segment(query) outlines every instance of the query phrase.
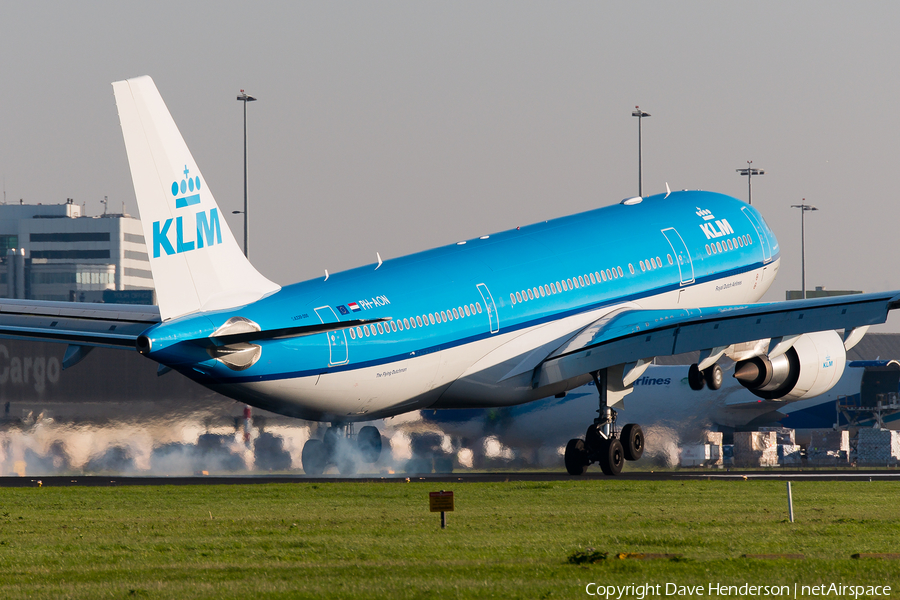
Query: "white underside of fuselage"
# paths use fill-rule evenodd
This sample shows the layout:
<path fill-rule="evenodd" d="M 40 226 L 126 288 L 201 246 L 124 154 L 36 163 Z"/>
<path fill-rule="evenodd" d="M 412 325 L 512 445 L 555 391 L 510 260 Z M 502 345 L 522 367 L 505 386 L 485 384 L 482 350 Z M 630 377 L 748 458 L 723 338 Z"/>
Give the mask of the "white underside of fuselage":
<path fill-rule="evenodd" d="M 608 313 L 623 307 L 643 309 L 687 308 L 756 302 L 770 286 L 778 269 L 778 260 L 755 270 L 645 298 L 640 301 L 615 305 L 506 333 L 502 329 L 490 337 L 443 350 L 380 365 L 294 378 L 258 382 L 209 386 L 216 391 L 277 413 L 311 420 L 341 422 L 367 421 L 427 408 L 483 408 L 516 405 L 556 394 L 580 386 L 591 379 L 586 375 L 536 389 L 532 389 L 532 370 L 541 360 L 580 330 Z"/>

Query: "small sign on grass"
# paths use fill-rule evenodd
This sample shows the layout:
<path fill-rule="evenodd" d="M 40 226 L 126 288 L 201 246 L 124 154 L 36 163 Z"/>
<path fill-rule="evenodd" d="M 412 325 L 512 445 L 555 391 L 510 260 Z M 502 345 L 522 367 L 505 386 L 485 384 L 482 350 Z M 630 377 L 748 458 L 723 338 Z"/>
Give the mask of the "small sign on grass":
<path fill-rule="evenodd" d="M 446 526 L 446 517 L 445 513 L 454 510 L 454 499 L 453 492 L 442 490 L 438 492 L 429 492 L 429 498 L 430 512 L 441 512 L 441 527 L 443 530 Z"/>

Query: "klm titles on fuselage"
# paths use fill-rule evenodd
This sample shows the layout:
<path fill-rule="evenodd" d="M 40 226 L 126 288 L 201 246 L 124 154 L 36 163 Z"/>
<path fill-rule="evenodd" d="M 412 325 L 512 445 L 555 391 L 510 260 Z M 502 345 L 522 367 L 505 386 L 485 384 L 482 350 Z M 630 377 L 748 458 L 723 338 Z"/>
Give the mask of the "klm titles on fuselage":
<path fill-rule="evenodd" d="M 213 208 L 208 211 L 201 210 L 193 215 L 179 215 L 161 222 L 157 221 L 153 222 L 153 257 L 158 258 L 162 255 L 178 254 L 222 243 L 221 227 L 217 208 Z M 190 169 L 184 168 L 185 177 L 180 184 L 173 182 L 171 190 L 174 197 L 176 209 L 186 208 L 200 203 L 199 191 L 201 186 L 199 177 L 187 178 Z M 173 223 L 175 236 L 174 243 L 170 236 Z M 195 232 L 195 236 L 189 236 L 192 225 Z M 188 230 L 188 238 L 185 235 L 186 226 Z"/>
<path fill-rule="evenodd" d="M 701 229 L 709 240 L 733 234 L 735 232 L 726 219 L 715 220 L 714 215 L 707 209 L 698 209 L 695 214 L 701 217 L 705 222 L 699 225 Z"/>

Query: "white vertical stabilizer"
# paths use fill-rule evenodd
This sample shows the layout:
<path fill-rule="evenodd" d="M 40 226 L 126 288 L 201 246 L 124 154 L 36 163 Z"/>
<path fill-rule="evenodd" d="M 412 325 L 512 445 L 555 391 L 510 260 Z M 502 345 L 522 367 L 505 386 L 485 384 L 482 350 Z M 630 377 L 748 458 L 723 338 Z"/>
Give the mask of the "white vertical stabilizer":
<path fill-rule="evenodd" d="M 112 83 L 114 91 L 157 295 L 161 318 L 165 320 L 197 311 L 232 307 L 252 302 L 281 288 L 260 274 L 243 255 L 152 79 L 146 76 Z"/>

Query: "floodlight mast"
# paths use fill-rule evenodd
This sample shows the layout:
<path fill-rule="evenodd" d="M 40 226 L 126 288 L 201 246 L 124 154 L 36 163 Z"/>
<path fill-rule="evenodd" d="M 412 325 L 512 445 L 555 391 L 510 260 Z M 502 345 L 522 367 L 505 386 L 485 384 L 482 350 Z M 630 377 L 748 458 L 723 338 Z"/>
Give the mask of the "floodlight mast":
<path fill-rule="evenodd" d="M 752 162 L 747 160 L 748 168 L 742 169 L 736 169 L 736 171 L 743 176 L 748 176 L 748 204 L 752 206 L 752 188 L 751 183 L 753 175 L 764 175 L 765 171 L 761 169 L 751 168 Z"/>
<path fill-rule="evenodd" d="M 639 196 L 643 198 L 642 189 L 642 118 L 652 116 L 648 113 L 640 110 L 639 106 L 635 106 L 635 111 L 632 112 L 632 116 L 638 118 L 639 126 Z"/>
<path fill-rule="evenodd" d="M 817 211 L 818 209 L 812 205 L 805 204 L 805 197 L 800 205 L 791 205 L 792 208 L 797 208 L 801 210 L 801 279 L 802 277 L 801 288 L 802 298 L 806 300 L 806 286 L 805 263 L 805 212 L 810 211 Z"/>
<path fill-rule="evenodd" d="M 247 102 L 257 101 L 255 97 L 249 96 L 242 88 L 241 94 L 237 96 L 237 100 L 244 102 L 243 109 L 244 157 L 244 204 L 243 208 L 244 222 L 244 255 L 249 258 L 248 246 L 249 236 L 248 196 L 248 186 L 247 181 L 248 177 L 247 158 Z M 235 214 L 242 211 L 232 211 Z"/>

